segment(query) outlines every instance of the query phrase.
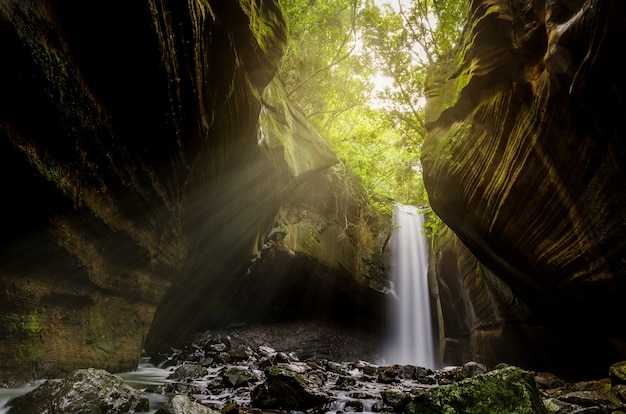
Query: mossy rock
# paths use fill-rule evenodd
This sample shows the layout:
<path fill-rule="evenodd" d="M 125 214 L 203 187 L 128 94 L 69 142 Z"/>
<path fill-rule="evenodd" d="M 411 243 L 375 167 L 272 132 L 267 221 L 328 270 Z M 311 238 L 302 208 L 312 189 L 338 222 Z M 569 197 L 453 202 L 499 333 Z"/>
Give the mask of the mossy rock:
<path fill-rule="evenodd" d="M 250 370 L 246 368 L 240 367 L 230 367 L 222 375 L 224 384 L 231 387 L 236 388 L 242 387 L 254 382 L 258 379 L 256 375 Z"/>
<path fill-rule="evenodd" d="M 506 367 L 473 377 L 448 385 L 444 385 L 426 390 L 417 395 L 407 406 L 407 413 L 435 414 L 460 413 L 472 414 L 507 413 L 528 414 L 547 413 L 546 409 L 542 401 L 532 375 L 526 371 L 516 367 Z"/>
<path fill-rule="evenodd" d="M 162 406 L 155 414 L 217 414 L 221 412 L 217 411 L 193 401 L 190 397 L 181 395 L 176 395 Z"/>
<path fill-rule="evenodd" d="M 622 384 L 626 384 L 626 361 L 621 361 L 610 366 L 609 371 L 609 378 L 612 385 Z"/>
<path fill-rule="evenodd" d="M 260 408 L 293 410 L 303 411 L 314 407 L 318 407 L 330 401 L 330 397 L 313 382 L 306 377 L 281 367 L 272 367 L 266 373 L 266 381 L 254 389 L 252 393 L 252 406 Z"/>

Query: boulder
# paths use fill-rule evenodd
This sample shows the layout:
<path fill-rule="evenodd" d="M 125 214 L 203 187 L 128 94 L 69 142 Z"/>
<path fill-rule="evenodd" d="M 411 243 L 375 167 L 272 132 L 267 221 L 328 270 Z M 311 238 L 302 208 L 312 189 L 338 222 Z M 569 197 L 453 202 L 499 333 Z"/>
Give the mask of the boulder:
<path fill-rule="evenodd" d="M 187 396 L 183 395 L 176 395 L 163 405 L 159 409 L 155 414 L 217 414 L 221 412 L 202 405 L 192 400 Z"/>
<path fill-rule="evenodd" d="M 622 361 L 611 365 L 609 369 L 609 377 L 611 384 L 615 385 L 620 384 L 626 384 L 626 361 Z"/>
<path fill-rule="evenodd" d="M 230 387 L 237 388 L 256 382 L 258 379 L 256 375 L 249 368 L 238 367 L 234 366 L 226 369 L 222 374 L 223 381 L 225 385 Z"/>
<path fill-rule="evenodd" d="M 465 379 L 453 384 L 439 386 L 419 392 L 407 405 L 406 412 L 411 413 L 431 414 L 463 412 L 467 414 L 490 413 L 502 413 L 535 414 L 547 413 L 533 377 L 529 372 L 517 367 L 506 367 Z"/>
<path fill-rule="evenodd" d="M 411 398 L 409 394 L 400 389 L 388 389 L 381 392 L 381 398 L 384 403 L 388 406 L 392 408 L 394 412 L 406 412 L 407 406 L 411 401 Z"/>
<path fill-rule="evenodd" d="M 304 411 L 308 409 L 321 406 L 330 401 L 330 396 L 325 392 L 315 383 L 306 377 L 282 367 L 272 367 L 266 373 L 266 377 L 265 382 L 259 385 L 253 390 L 251 398 L 251 403 L 253 407 L 273 409 L 292 410 Z"/>
<path fill-rule="evenodd" d="M 125 384 L 120 377 L 98 369 L 89 368 L 75 371 L 65 378 L 48 380 L 33 390 L 21 396 L 15 398 L 9 402 L 9 414 L 27 414 L 44 413 L 53 414 L 72 413 L 95 414 L 125 414 L 129 412 L 149 412 L 149 400 L 137 390 Z"/>
<path fill-rule="evenodd" d="M 563 402 L 581 407 L 597 407 L 605 412 L 613 412 L 619 409 L 623 409 L 624 405 L 617 396 L 607 392 L 595 391 L 573 391 L 571 392 L 567 392 L 557 397 L 558 400 Z"/>
<path fill-rule="evenodd" d="M 174 379 L 179 380 L 184 379 L 191 378 L 195 379 L 200 378 L 208 374 L 208 370 L 201 365 L 196 363 L 185 363 L 175 369 L 173 373 L 168 376 L 169 379 Z"/>
<path fill-rule="evenodd" d="M 474 376 L 483 374 L 488 371 L 485 366 L 471 360 L 462 366 L 447 366 L 438 371 L 435 377 L 439 384 L 447 384 L 460 381 Z"/>

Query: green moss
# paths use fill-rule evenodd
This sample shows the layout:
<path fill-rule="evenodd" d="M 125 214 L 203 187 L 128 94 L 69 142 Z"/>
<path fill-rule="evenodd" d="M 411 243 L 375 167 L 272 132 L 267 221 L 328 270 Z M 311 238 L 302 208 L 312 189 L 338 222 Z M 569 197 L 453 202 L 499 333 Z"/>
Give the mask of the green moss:
<path fill-rule="evenodd" d="M 311 126 L 303 115 L 291 108 L 285 89 L 278 79 L 273 79 L 264 91 L 263 98 L 264 104 L 259 117 L 259 145 L 271 162 L 279 168 L 287 167 L 285 172 L 295 177 L 337 164 L 339 160 L 327 143 L 315 129 Z"/>
<path fill-rule="evenodd" d="M 240 3 L 242 8 L 249 18 L 249 27 L 261 50 L 266 56 L 271 58 L 277 64 L 284 53 L 286 46 L 286 40 L 287 26 L 281 7 L 273 7 L 273 3 L 260 1 L 248 0 L 241 0 Z"/>
<path fill-rule="evenodd" d="M 44 350 L 42 338 L 43 332 L 43 321 L 41 316 L 38 312 L 33 312 L 28 314 L 5 314 L 0 324 L 0 333 L 3 337 L 10 345 L 10 350 L 4 354 L 4 358 L 13 361 L 11 364 L 13 371 L 10 376 L 14 378 L 20 378 L 24 379 L 37 378 L 41 366 L 44 359 Z"/>
<path fill-rule="evenodd" d="M 454 384 L 436 387 L 418 394 L 407 406 L 407 413 L 454 413 L 463 412 L 469 414 L 513 413 L 528 414 L 545 413 L 546 411 L 534 382 L 532 375 L 527 372 L 515 367 L 508 367 L 464 380 Z"/>
<path fill-rule="evenodd" d="M 41 316 L 37 313 L 34 312 L 26 315 L 5 315 L 4 320 L 4 330 L 11 336 L 23 342 L 29 342 L 33 339 L 38 337 L 43 330 Z"/>

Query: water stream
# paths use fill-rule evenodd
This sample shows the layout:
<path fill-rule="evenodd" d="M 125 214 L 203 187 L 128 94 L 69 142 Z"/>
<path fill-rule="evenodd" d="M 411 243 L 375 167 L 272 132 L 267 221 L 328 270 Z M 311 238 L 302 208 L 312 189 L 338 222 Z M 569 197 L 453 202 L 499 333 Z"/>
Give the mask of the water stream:
<path fill-rule="evenodd" d="M 393 364 L 409 364 L 434 369 L 438 369 L 433 338 L 428 281 L 428 243 L 423 232 L 424 218 L 423 212 L 416 207 L 404 205 L 397 205 L 394 214 L 394 222 L 395 228 L 390 243 L 392 255 L 391 270 L 392 292 L 390 296 L 390 336 L 385 352 L 385 362 Z"/>
<path fill-rule="evenodd" d="M 123 378 L 125 383 L 141 391 L 150 401 L 150 410 L 147 414 L 155 413 L 161 406 L 171 398 L 171 396 L 147 392 L 146 390 L 172 381 L 166 378 L 172 373 L 169 369 L 154 367 L 147 358 L 141 360 L 137 370 L 129 372 L 115 374 Z M 25 394 L 45 382 L 45 379 L 31 383 L 18 385 L 14 387 L 0 388 L 0 414 L 7 414 L 9 410 L 8 403 L 14 397 Z"/>

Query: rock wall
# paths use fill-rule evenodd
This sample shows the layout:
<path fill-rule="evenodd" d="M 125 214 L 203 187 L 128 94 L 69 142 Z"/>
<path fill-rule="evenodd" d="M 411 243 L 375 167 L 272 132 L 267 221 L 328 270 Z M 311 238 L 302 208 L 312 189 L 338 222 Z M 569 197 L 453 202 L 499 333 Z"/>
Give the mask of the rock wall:
<path fill-rule="evenodd" d="M 553 370 L 568 375 L 580 375 L 575 372 L 583 367 L 585 372 L 590 369 L 604 369 L 593 365 L 598 362 L 593 360 L 588 367 L 569 352 L 563 352 L 563 348 L 571 347 L 566 338 L 576 344 L 576 349 L 591 338 L 576 338 L 577 332 L 565 333 L 560 328 L 547 326 L 543 317 L 525 303 L 504 280 L 478 260 L 451 229 L 442 223 L 437 229 L 433 237 L 429 271 L 435 284 L 430 290 L 437 293 L 437 300 L 440 316 L 440 352 L 442 365 L 458 365 L 468 361 L 476 361 L 493 368 L 501 362 L 549 372 Z"/>
<path fill-rule="evenodd" d="M 477 0 L 472 2 L 469 19 L 456 50 L 432 69 L 427 90 L 426 120 L 428 133 L 422 155 L 424 179 L 432 207 L 484 267 L 490 269 L 505 288 L 492 287 L 490 291 L 509 292 L 528 309 L 533 324 L 554 334 L 556 342 L 538 344 L 547 354 L 562 353 L 556 372 L 570 359 L 585 359 L 583 370 L 604 369 L 610 362 L 626 357 L 626 335 L 623 329 L 621 305 L 626 297 L 626 193 L 624 186 L 626 169 L 624 77 L 615 63 L 626 34 L 626 7 L 620 1 L 502 1 Z M 488 274 L 476 268 L 468 275 L 457 274 L 459 284 L 490 284 L 477 276 Z M 472 287 L 464 286 L 476 310 L 488 306 L 488 296 L 471 293 Z M 478 327 L 471 323 L 467 330 L 478 336 Z M 489 316 L 478 316 L 488 325 L 493 323 Z M 532 341 L 535 334 L 530 332 L 521 337 Z"/>
<path fill-rule="evenodd" d="M 57 376 L 78 368 L 95 367 L 117 372 L 135 368 L 146 340 L 179 336 L 198 325 L 225 302 L 238 299 L 225 281 L 241 276 L 258 252 L 293 181 L 324 170 L 338 161 L 316 133 L 301 134 L 297 143 L 286 128 L 283 141 L 267 146 L 259 132 L 259 115 L 270 108 L 262 96 L 273 77 L 286 45 L 286 25 L 277 1 L 260 0 L 220 1 L 57 1 L 6 0 L 0 6 L 0 180 L 2 189 L 0 247 L 0 381 L 6 381 Z"/>

